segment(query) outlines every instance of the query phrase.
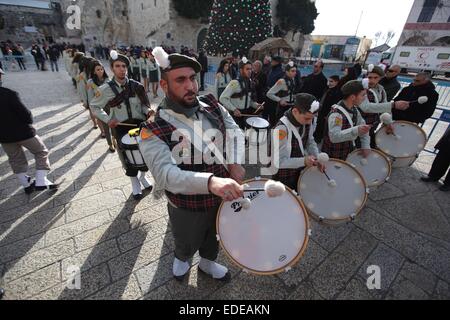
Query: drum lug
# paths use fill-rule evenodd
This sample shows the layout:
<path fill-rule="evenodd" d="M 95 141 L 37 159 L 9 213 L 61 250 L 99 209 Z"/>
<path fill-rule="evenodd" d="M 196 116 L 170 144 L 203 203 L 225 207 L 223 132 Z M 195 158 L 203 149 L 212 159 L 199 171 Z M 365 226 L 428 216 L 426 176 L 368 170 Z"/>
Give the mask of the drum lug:
<path fill-rule="evenodd" d="M 320 222 L 324 222 L 325 218 L 322 216 L 320 216 L 319 219 Z"/>
<path fill-rule="evenodd" d="M 312 234 L 312 229 L 309 229 L 308 232 L 308 236 L 310 236 L 311 238 Z"/>
<path fill-rule="evenodd" d="M 356 220 L 356 214 L 352 214 L 350 217 L 352 222 Z"/>
<path fill-rule="evenodd" d="M 220 235 L 217 234 L 216 237 L 217 241 L 221 241 L 221 239 Z"/>
<path fill-rule="evenodd" d="M 293 269 L 291 267 L 287 267 L 286 269 L 285 267 L 285 273 L 287 273 Z"/>
<path fill-rule="evenodd" d="M 369 194 L 370 194 L 370 188 L 366 188 L 366 193 Z"/>
<path fill-rule="evenodd" d="M 242 271 L 247 274 L 249 274 L 250 273 L 248 269 L 243 269 Z"/>
<path fill-rule="evenodd" d="M 385 180 L 387 183 L 390 179 L 390 177 L 387 177 Z"/>
<path fill-rule="evenodd" d="M 254 180 L 259 181 L 261 180 L 261 177 L 255 177 Z"/>

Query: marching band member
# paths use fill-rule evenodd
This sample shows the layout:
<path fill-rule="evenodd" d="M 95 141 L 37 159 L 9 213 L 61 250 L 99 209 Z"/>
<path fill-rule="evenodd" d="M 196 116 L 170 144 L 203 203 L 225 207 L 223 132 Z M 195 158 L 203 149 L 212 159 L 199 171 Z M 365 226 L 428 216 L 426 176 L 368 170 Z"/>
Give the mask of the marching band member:
<path fill-rule="evenodd" d="M 285 77 L 277 81 L 275 85 L 267 92 L 267 97 L 278 104 L 277 113 L 277 119 L 280 119 L 285 113 L 288 110 L 294 105 L 297 86 L 296 81 L 297 68 L 293 61 L 290 61 L 285 68 Z"/>
<path fill-rule="evenodd" d="M 161 86 L 165 93 L 165 97 L 158 109 L 154 121 L 148 122 L 141 132 L 142 141 L 140 147 L 145 160 L 157 183 L 165 190 L 168 201 L 168 210 L 175 242 L 175 259 L 173 265 L 173 275 L 180 282 L 190 269 L 189 259 L 199 250 L 200 257 L 199 270 L 217 280 L 227 281 L 231 278 L 227 268 L 215 262 L 218 255 L 218 241 L 216 237 L 216 219 L 221 200 L 232 201 L 243 196 L 243 187 L 238 183 L 244 179 L 245 170 L 238 164 L 219 163 L 207 164 L 201 152 L 201 160 L 193 150 L 203 149 L 207 144 L 202 138 L 206 130 L 218 128 L 214 141 L 217 147 L 215 154 L 224 154 L 225 147 L 223 143 L 226 130 L 232 130 L 244 139 L 243 134 L 226 109 L 217 103 L 200 102 L 197 96 L 199 91 L 196 74 L 201 71 L 201 66 L 195 59 L 179 54 L 167 54 L 162 48 L 158 47 L 153 50 L 153 54 L 161 68 L 162 79 Z M 183 133 L 182 143 L 187 145 L 183 148 L 190 152 L 177 162 L 174 157 L 183 152 L 178 149 L 180 142 L 172 140 L 172 134 Z M 196 131 L 194 121 L 200 123 Z"/>
<path fill-rule="evenodd" d="M 295 96 L 294 101 L 294 106 L 285 113 L 274 130 L 278 130 L 279 140 L 279 152 L 273 156 L 279 156 L 279 170 L 273 179 L 283 183 L 293 190 L 296 190 L 300 174 L 304 168 L 319 165 L 316 158 L 319 152 L 319 150 L 313 136 L 314 130 L 314 118 L 319 109 L 319 103 L 313 95 L 303 93 Z"/>
<path fill-rule="evenodd" d="M 242 114 L 253 114 L 259 107 L 262 111 L 262 107 L 254 100 L 254 88 L 253 83 L 251 80 L 252 66 L 252 62 L 246 58 L 244 56 L 239 64 L 240 77 L 236 80 L 232 80 L 225 89 L 220 98 L 220 100 L 224 107 L 230 112 L 241 129 L 245 129 L 245 118 L 242 117 Z"/>
<path fill-rule="evenodd" d="M 361 81 L 354 80 L 349 82 L 342 87 L 343 100 L 333 107 L 328 117 L 328 127 L 325 131 L 324 141 L 322 151 L 328 154 L 330 158 L 340 159 L 345 161 L 350 153 L 356 149 L 356 140 L 360 137 L 362 153 L 366 158 L 370 150 L 370 133 L 371 126 L 366 124 L 357 108 L 366 98 L 366 91 Z"/>
<path fill-rule="evenodd" d="M 125 123 L 138 126 L 143 122 L 147 120 L 153 113 L 150 108 L 150 104 L 144 88 L 141 84 L 127 77 L 127 72 L 130 62 L 127 57 L 112 50 L 110 64 L 114 75 L 113 79 L 104 84 L 97 89 L 90 105 L 97 118 L 106 123 L 112 129 L 112 133 L 119 147 L 122 137 L 128 133 L 131 127 L 122 125 Z M 124 154 L 124 150 L 119 150 L 118 154 L 127 175 L 131 178 L 133 197 L 137 200 L 142 199 L 142 193 L 141 182 L 145 189 L 151 190 L 153 187 L 146 177 L 145 172 L 141 172 L 140 178 L 138 179 L 139 171 L 129 165 Z"/>

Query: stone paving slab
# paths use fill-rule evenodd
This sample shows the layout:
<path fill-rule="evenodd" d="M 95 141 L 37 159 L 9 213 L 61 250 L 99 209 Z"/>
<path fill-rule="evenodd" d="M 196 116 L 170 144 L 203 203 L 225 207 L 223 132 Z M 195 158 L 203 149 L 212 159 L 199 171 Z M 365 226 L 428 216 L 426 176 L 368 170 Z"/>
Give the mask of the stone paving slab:
<path fill-rule="evenodd" d="M 450 299 L 450 196 L 438 191 L 439 184 L 424 184 L 418 180 L 431 166 L 434 157 L 424 153 L 411 168 L 394 170 L 390 181 L 381 187 L 371 190 L 367 206 L 354 222 L 338 226 L 325 226 L 311 219 L 312 236 L 305 254 L 297 265 L 288 273 L 267 277 L 252 276 L 240 270 L 221 252 L 218 261 L 230 267 L 232 278 L 229 284 L 218 283 L 197 272 L 198 254 L 194 257 L 188 277 L 181 283 L 176 282 L 171 275 L 174 245 L 167 210 L 167 199 L 158 186 L 140 202 L 133 201 L 128 178 L 124 176 L 117 155 L 108 152 L 106 142 L 99 138 L 100 131 L 92 129 L 92 124 L 65 72 L 57 73 L 28 71 L 8 74 L 4 78 L 4 85 L 18 91 L 22 100 L 32 111 L 38 131 L 50 150 L 50 158 L 53 169 L 49 177 L 62 184 L 56 193 L 41 192 L 28 196 L 22 192 L 8 164 L 4 151 L 0 147 L 0 285 L 6 288 L 6 299 L 254 299 L 258 300 L 277 299 L 309 300 L 332 299 L 346 300 L 375 299 Z M 381 267 L 381 290 L 369 290 L 367 286 L 367 268 L 374 265 Z M 74 266 L 80 269 L 82 290 L 69 290 L 66 285 L 70 277 L 69 269 Z M 26 152 L 30 165 L 29 173 L 34 174 L 34 161 L 30 153 Z M 258 175 L 258 168 L 249 167 L 248 177 Z"/>

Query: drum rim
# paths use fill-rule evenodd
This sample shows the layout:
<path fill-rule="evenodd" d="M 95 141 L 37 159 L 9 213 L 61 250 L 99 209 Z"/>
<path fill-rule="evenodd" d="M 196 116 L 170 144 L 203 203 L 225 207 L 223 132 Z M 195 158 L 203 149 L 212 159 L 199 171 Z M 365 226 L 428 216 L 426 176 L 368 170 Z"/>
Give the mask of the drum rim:
<path fill-rule="evenodd" d="M 370 185 L 366 180 L 366 185 L 370 187 L 377 187 L 382 185 L 387 182 L 392 174 L 392 162 L 387 155 L 380 151 L 375 149 L 371 149 L 369 150 L 378 154 L 383 157 L 386 161 L 388 165 L 388 174 L 385 180 L 382 182 L 372 185 Z M 362 149 L 357 149 L 350 153 L 347 157 L 347 159 L 353 154 L 358 152 Z"/>
<path fill-rule="evenodd" d="M 362 179 L 365 187 L 365 192 L 364 199 L 360 207 L 356 213 L 357 218 L 365 207 L 368 200 L 369 193 L 368 192 L 368 186 L 364 178 L 360 172 L 355 168 L 351 165 L 345 161 L 338 159 L 331 158 L 330 161 L 337 162 L 346 165 L 356 172 L 358 176 Z M 321 221 L 319 217 L 322 217 L 311 210 L 307 207 L 307 211 L 312 217 L 312 218 L 325 224 L 332 225 L 340 224 L 342 223 L 351 221 L 351 217 L 339 219 L 325 219 Z M 301 179 L 306 172 L 311 169 L 315 167 L 311 167 L 303 170 L 300 175 L 298 182 L 298 193 L 303 202 L 303 197 L 301 197 L 300 189 L 300 183 Z"/>
<path fill-rule="evenodd" d="M 421 133 L 422 133 L 425 138 L 425 141 L 424 150 L 428 142 L 428 138 L 426 132 L 420 126 L 415 123 L 408 121 L 400 120 L 398 121 L 394 121 L 394 123 L 403 123 L 410 124 L 419 128 Z M 404 156 L 400 157 L 396 157 L 380 149 L 381 152 L 387 156 L 396 159 L 406 159 L 414 157 L 418 156 L 416 155 L 418 154 L 405 157 Z M 379 132 L 380 132 L 383 127 L 376 133 L 375 137 L 375 141 Z M 419 154 L 423 152 L 423 150 L 418 153 Z"/>
<path fill-rule="evenodd" d="M 304 213 L 305 227 L 305 235 L 302 247 L 297 255 L 288 263 L 284 267 L 268 272 L 264 272 L 256 270 L 251 269 L 243 265 L 234 259 L 225 247 L 221 238 L 220 233 L 219 223 L 220 213 L 222 208 L 226 202 L 222 201 L 221 205 L 220 205 L 216 219 L 216 232 L 219 238 L 219 243 L 225 254 L 234 264 L 243 270 L 245 270 L 252 274 L 256 275 L 265 276 L 269 276 L 279 274 L 285 272 L 288 268 L 292 267 L 297 264 L 304 255 L 308 246 L 309 242 L 309 237 L 310 223 L 307 209 L 302 200 L 296 194 L 293 190 L 286 186 L 286 190 L 290 191 L 290 193 L 293 197 L 300 205 Z M 252 179 L 246 180 L 242 183 L 245 184 L 251 182 L 269 181 L 269 179 Z"/>
<path fill-rule="evenodd" d="M 250 126 L 252 128 L 261 130 L 268 129 L 270 127 L 270 123 L 265 119 L 262 117 L 254 116 L 256 117 L 251 117 L 246 119 L 246 124 Z M 254 119 L 256 118 L 257 119 L 265 120 L 263 121 L 267 122 L 267 127 L 255 127 L 248 122 L 249 120 Z"/>

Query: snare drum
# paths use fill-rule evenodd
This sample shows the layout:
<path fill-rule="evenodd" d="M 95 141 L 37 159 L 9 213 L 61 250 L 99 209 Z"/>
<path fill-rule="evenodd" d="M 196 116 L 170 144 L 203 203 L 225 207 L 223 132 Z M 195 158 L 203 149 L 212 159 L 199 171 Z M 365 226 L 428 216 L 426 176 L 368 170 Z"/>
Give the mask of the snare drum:
<path fill-rule="evenodd" d="M 259 275 L 271 275 L 289 271 L 302 257 L 306 249 L 309 238 L 309 222 L 304 205 L 289 188 L 281 197 L 270 198 L 263 192 L 246 193 L 246 197 L 253 201 L 249 210 L 244 209 L 239 202 L 223 202 L 219 210 L 216 223 L 219 241 L 227 256 L 238 266 L 248 272 Z M 263 188 L 267 180 L 253 180 L 246 183 L 253 189 Z"/>
<path fill-rule="evenodd" d="M 246 124 L 248 129 L 247 132 L 248 140 L 250 145 L 255 146 L 261 145 L 266 143 L 268 134 L 268 130 L 271 124 L 266 120 L 262 118 L 258 117 L 251 117 L 246 120 Z"/>
<path fill-rule="evenodd" d="M 347 162 L 351 164 L 361 173 L 369 187 L 376 187 L 381 185 L 388 181 L 392 171 L 391 162 L 384 154 L 377 150 L 370 150 L 369 156 L 365 158 L 358 153 L 362 150 L 356 150 L 350 154 L 347 159 Z"/>
<path fill-rule="evenodd" d="M 140 136 L 139 135 L 139 131 L 140 130 L 136 129 L 131 131 L 122 137 L 120 143 L 120 151 L 124 154 L 125 160 L 130 168 L 136 169 L 140 171 L 146 171 L 148 170 L 142 155 L 139 149 Z"/>
<path fill-rule="evenodd" d="M 312 217 L 322 222 L 330 224 L 336 224 L 348 222 L 354 220 L 358 214 L 362 211 L 368 198 L 368 189 L 363 176 L 351 165 L 343 161 L 335 159 L 331 159 L 326 165 L 326 173 L 330 179 L 330 181 L 324 173 L 321 173 L 317 167 L 311 167 L 304 170 L 300 176 L 298 186 L 299 195 L 305 204 Z"/>
<path fill-rule="evenodd" d="M 383 127 L 376 133 L 376 142 L 379 149 L 393 161 L 392 166 L 394 168 L 410 167 L 416 160 L 425 147 L 427 142 L 427 136 L 423 129 L 414 123 L 403 121 L 397 121 L 393 123 L 395 135 L 388 135 Z"/>

